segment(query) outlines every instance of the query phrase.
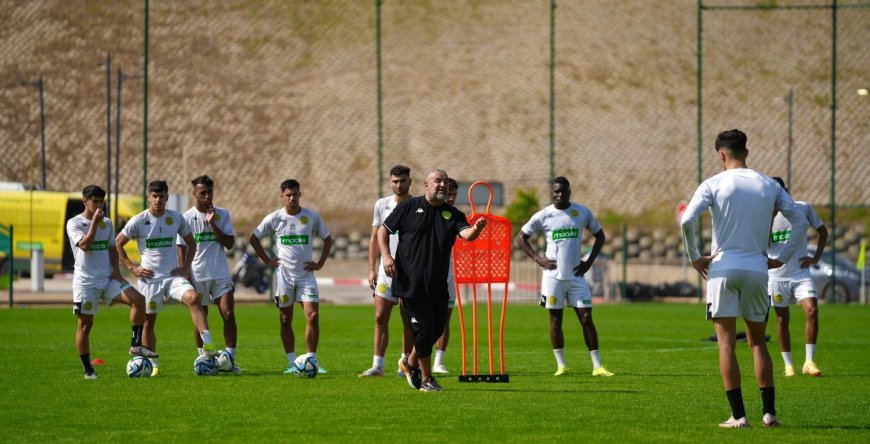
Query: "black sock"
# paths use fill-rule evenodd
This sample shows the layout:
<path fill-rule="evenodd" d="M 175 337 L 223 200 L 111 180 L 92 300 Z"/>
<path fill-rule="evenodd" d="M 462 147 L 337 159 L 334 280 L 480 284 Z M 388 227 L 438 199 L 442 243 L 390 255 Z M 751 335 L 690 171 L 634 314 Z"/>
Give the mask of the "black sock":
<path fill-rule="evenodd" d="M 132 326 L 131 342 L 131 346 L 142 346 L 142 335 L 143 327 L 142 325 Z"/>
<path fill-rule="evenodd" d="M 89 353 L 81 355 L 80 354 L 80 358 L 86 374 L 96 373 L 95 372 L 91 364 L 90 355 Z"/>
<path fill-rule="evenodd" d="M 770 414 L 774 416 L 776 415 L 775 404 L 775 389 L 772 385 L 771 387 L 764 387 L 760 388 L 761 397 L 762 401 L 763 414 Z"/>
<path fill-rule="evenodd" d="M 729 402 L 731 409 L 733 418 L 738 419 L 742 418 L 746 416 L 745 409 L 742 397 L 742 393 L 741 388 L 737 388 L 725 392 Z"/>

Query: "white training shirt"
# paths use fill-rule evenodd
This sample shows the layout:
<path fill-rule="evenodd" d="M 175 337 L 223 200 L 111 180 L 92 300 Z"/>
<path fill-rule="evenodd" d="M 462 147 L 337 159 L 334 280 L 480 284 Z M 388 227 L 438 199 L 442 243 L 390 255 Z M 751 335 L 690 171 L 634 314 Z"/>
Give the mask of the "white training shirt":
<path fill-rule="evenodd" d="M 153 271 L 155 280 L 170 276 L 172 270 L 180 267 L 176 248 L 176 236 L 183 237 L 191 233 L 190 227 L 181 213 L 167 209 L 162 216 L 152 216 L 148 209 L 132 217 L 121 231 L 128 239 L 137 241 L 141 257 L 140 266 Z"/>
<path fill-rule="evenodd" d="M 694 231 L 697 220 L 708 207 L 712 214 L 712 254 L 717 254 L 707 271 L 732 270 L 741 270 L 767 273 L 767 254 L 769 233 L 774 210 L 779 210 L 788 218 L 795 230 L 806 230 L 807 220 L 788 195 L 779 184 L 769 177 L 747 168 L 727 169 L 704 181 L 696 190 L 681 219 L 684 244 L 690 259 L 694 262 L 701 257 L 695 238 Z M 776 259 L 787 261 L 795 251 L 795 241 L 791 240 Z"/>
<path fill-rule="evenodd" d="M 809 268 L 801 268 L 800 260 L 808 256 L 807 243 L 807 230 L 793 231 L 791 223 L 779 212 L 774 219 L 770 237 L 770 247 L 769 254 L 773 257 L 779 256 L 784 249 L 788 240 L 792 237 L 796 237 L 797 246 L 795 252 L 782 268 L 772 269 L 768 271 L 770 279 L 779 280 L 786 280 L 806 278 L 812 277 Z M 817 230 L 824 225 L 812 206 L 802 201 L 795 201 L 796 206 L 805 216 L 810 226 Z"/>
<path fill-rule="evenodd" d="M 275 236 L 278 259 L 280 263 L 279 272 L 292 279 L 300 279 L 312 274 L 304 269 L 304 263 L 312 261 L 312 236 L 317 236 L 324 240 L 331 235 L 317 212 L 302 207 L 297 215 L 288 215 L 284 207 L 266 216 L 253 233 L 259 239 L 269 236 Z"/>
<path fill-rule="evenodd" d="M 394 195 L 382 198 L 376 201 L 374 208 L 373 222 L 372 227 L 380 227 L 398 204 Z M 389 232 L 389 246 L 392 257 L 395 257 L 398 244 L 398 236 Z M 378 272 L 380 276 L 385 274 L 383 267 L 383 262 L 380 258 L 379 261 Z"/>
<path fill-rule="evenodd" d="M 85 251 L 79 248 L 77 244 L 89 231 L 92 221 L 80 214 L 67 221 L 66 229 L 74 256 L 75 264 L 74 268 L 73 283 L 73 288 L 87 288 L 94 285 L 102 285 L 112 275 L 112 269 L 109 257 L 108 248 L 115 249 L 115 236 L 113 227 L 110 219 L 106 217 L 99 223 L 94 239 L 89 250 Z"/>
<path fill-rule="evenodd" d="M 582 205 L 573 203 L 562 211 L 551 204 L 535 214 L 531 218 L 521 229 L 524 234 L 531 236 L 539 232 L 544 234 L 546 242 L 546 257 L 551 260 L 555 260 L 558 266 L 555 270 L 543 270 L 544 276 L 564 280 L 576 278 L 574 268 L 578 266 L 582 259 L 582 237 L 584 228 L 594 234 L 601 230 L 601 226 L 589 209 Z"/>
<path fill-rule="evenodd" d="M 210 225 L 206 220 L 207 214 L 199 211 L 193 206 L 182 215 L 190 227 L 196 243 L 196 252 L 192 263 L 191 272 L 193 280 L 201 282 L 206 280 L 227 279 L 231 277 L 223 247 L 219 242 Z M 219 230 L 229 236 L 234 236 L 230 212 L 223 207 L 214 207 L 214 219 Z M 187 245 L 179 235 L 176 240 L 178 245 Z"/>

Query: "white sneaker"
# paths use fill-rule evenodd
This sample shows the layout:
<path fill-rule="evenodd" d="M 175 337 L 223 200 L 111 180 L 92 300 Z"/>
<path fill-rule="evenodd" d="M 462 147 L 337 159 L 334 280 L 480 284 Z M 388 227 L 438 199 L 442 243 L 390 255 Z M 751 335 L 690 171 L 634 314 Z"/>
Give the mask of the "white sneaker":
<path fill-rule="evenodd" d="M 152 351 L 148 348 L 144 346 L 131 346 L 129 349 L 129 354 L 134 355 L 141 356 L 147 358 L 156 358 L 160 355 Z"/>
<path fill-rule="evenodd" d="M 406 377 L 405 373 L 403 372 L 402 367 L 403 358 L 399 358 L 397 362 L 397 371 L 396 375 L 398 379 L 399 378 L 405 379 Z"/>
<path fill-rule="evenodd" d="M 448 374 L 449 372 L 444 365 L 440 364 L 432 367 L 432 373 L 437 374 Z"/>
<path fill-rule="evenodd" d="M 729 419 L 724 422 L 719 424 L 719 427 L 724 428 L 748 428 L 749 426 L 748 420 L 744 417 L 739 419 L 734 419 L 733 417 L 729 417 Z"/>
<path fill-rule="evenodd" d="M 763 426 L 769 428 L 778 427 L 782 425 L 774 415 L 767 413 L 763 415 Z"/>
<path fill-rule="evenodd" d="M 384 376 L 384 372 L 383 368 L 378 368 L 374 367 L 366 370 L 357 376 L 361 378 L 366 377 L 382 377 Z"/>

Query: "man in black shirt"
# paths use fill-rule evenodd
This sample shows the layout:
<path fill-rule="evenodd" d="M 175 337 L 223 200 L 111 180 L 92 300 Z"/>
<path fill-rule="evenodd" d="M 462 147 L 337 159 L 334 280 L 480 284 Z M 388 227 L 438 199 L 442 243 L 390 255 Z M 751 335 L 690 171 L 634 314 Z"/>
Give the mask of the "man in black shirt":
<path fill-rule="evenodd" d="M 473 241 L 479 236 L 486 224 L 486 218 L 479 219 L 473 226 L 469 225 L 464 214 L 454 207 L 445 203 L 448 185 L 446 171 L 434 170 L 427 174 L 424 184 L 425 195 L 408 199 L 398 204 L 378 230 L 378 244 L 382 257 L 385 273 L 393 279 L 393 294 L 401 299 L 404 308 L 409 316 L 415 344 L 414 351 L 401 365 L 410 386 L 423 391 L 441 391 L 441 387 L 431 375 L 431 357 L 433 345 L 444 331 L 448 301 L 447 277 L 452 248 L 457 236 L 467 241 Z M 399 240 L 395 259 L 390 253 L 388 235 L 398 232 Z"/>

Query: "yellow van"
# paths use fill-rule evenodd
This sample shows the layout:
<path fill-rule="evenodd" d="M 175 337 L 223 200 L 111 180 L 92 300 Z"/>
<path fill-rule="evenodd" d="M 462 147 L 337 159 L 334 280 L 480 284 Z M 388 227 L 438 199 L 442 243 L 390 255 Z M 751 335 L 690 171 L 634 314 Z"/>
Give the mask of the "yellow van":
<path fill-rule="evenodd" d="M 66 231 L 66 221 L 84 211 L 81 194 L 73 192 L 27 191 L 0 191 L 0 224 L 13 227 L 13 238 L 12 246 L 15 270 L 29 273 L 30 267 L 31 249 L 38 248 L 44 251 L 46 276 L 62 272 L 71 272 L 74 268 L 74 258 Z M 129 195 L 120 195 L 118 205 L 118 221 L 114 221 L 115 230 L 120 230 L 129 219 L 143 210 L 141 197 Z M 131 259 L 138 262 L 139 256 L 136 243 L 132 241 L 125 248 Z M 6 261 L 6 251 L 0 251 L 0 264 Z M 110 216 L 115 217 L 113 208 Z"/>

